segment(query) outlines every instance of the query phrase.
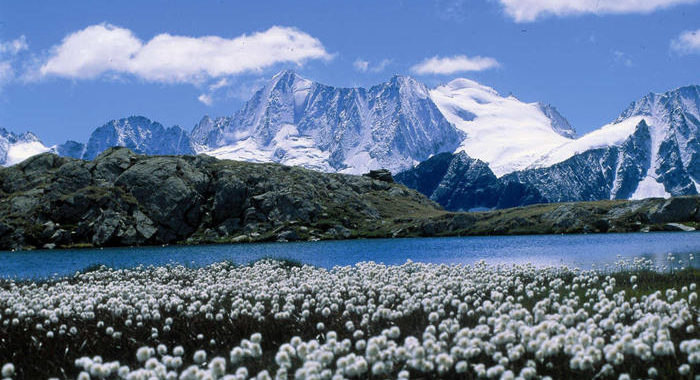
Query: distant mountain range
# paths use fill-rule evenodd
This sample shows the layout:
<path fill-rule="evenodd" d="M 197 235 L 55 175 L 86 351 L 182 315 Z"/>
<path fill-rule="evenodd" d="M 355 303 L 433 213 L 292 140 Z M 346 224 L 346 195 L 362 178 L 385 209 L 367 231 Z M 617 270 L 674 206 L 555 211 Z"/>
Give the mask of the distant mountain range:
<path fill-rule="evenodd" d="M 650 93 L 632 104 L 613 122 L 580 137 L 563 116 L 551 104 L 525 103 L 512 96 L 504 97 L 492 89 L 467 79 L 457 79 L 431 90 L 411 77 L 395 76 L 388 81 L 369 88 L 337 88 L 308 80 L 291 71 L 284 71 L 276 75 L 234 115 L 212 119 L 206 115 L 189 133 L 177 125 L 169 128 L 143 117 L 137 116 L 111 121 L 95 130 L 86 144 L 71 141 L 52 147 L 45 146 L 30 132 L 19 136 L 0 128 L 0 164 L 11 165 L 40 152 L 49 151 L 76 158 L 92 159 L 110 146 L 124 146 L 143 154 L 187 154 L 204 153 L 215 157 L 258 162 L 276 162 L 324 171 L 358 174 L 381 167 L 395 172 L 397 181 L 417 189 L 450 210 L 488 209 L 544 202 L 638 198 L 697 194 L 700 186 L 700 86 L 688 86 L 661 94 Z"/>

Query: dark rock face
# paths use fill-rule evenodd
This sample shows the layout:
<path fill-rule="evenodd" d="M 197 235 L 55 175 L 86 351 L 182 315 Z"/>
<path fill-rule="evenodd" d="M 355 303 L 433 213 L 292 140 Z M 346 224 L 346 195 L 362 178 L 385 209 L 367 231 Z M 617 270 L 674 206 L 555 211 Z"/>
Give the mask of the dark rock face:
<path fill-rule="evenodd" d="M 616 120 L 622 120 L 628 117 L 641 116 L 650 118 L 656 124 L 654 128 L 664 128 L 656 133 L 661 139 L 658 149 L 658 158 L 653 166 L 655 177 L 664 185 L 665 191 L 673 196 L 697 194 L 697 190 L 693 182 L 700 182 L 700 121 L 697 116 L 700 109 L 700 86 L 694 85 L 680 88 L 660 94 L 651 93 L 631 104 Z"/>
<path fill-rule="evenodd" d="M 388 230 L 392 225 L 391 220 L 403 212 L 402 205 L 416 212 L 436 212 L 437 205 L 416 192 L 397 184 L 387 182 L 387 173 L 380 173 L 377 180 L 367 177 L 321 173 L 273 164 L 257 164 L 218 160 L 207 156 L 143 156 L 124 148 L 110 148 L 91 161 L 76 160 L 47 153 L 35 156 L 15 166 L 0 169 L 0 249 L 16 249 L 24 247 L 57 247 L 81 244 L 96 246 L 158 244 L 181 242 L 202 242 L 346 238 L 366 234 L 372 226 L 385 221 Z"/>
<path fill-rule="evenodd" d="M 358 237 L 386 237 L 541 233 L 619 232 L 659 229 L 692 229 L 700 220 L 700 196 L 638 201 L 609 201 L 586 203 L 542 204 L 527 207 L 476 213 L 453 213 L 442 211 L 436 203 L 402 185 L 368 177 L 314 172 L 300 168 L 219 160 L 206 156 L 142 156 L 124 148 L 110 148 L 92 161 L 77 160 L 47 153 L 35 156 L 17 165 L 0 170 L 0 249 L 21 249 L 29 247 L 110 246 L 155 244 L 344 239 Z M 432 191 L 437 198 L 461 208 L 522 202 L 540 199 L 538 193 L 520 183 L 501 182 L 479 161 L 460 155 L 454 157 L 441 156 L 433 166 L 445 171 Z M 458 184 L 448 190 L 443 183 Z"/>
<path fill-rule="evenodd" d="M 421 163 L 415 168 L 395 175 L 396 181 L 417 190 L 435 201 L 448 210 L 459 211 L 511 207 L 544 202 L 544 198 L 533 188 L 515 181 L 503 181 L 495 176 L 486 163 L 469 157 L 466 153 L 461 152 L 456 154 L 446 153 L 439 154 Z"/>
<path fill-rule="evenodd" d="M 479 207 L 488 208 L 494 207 L 498 202 L 501 190 L 499 181 L 485 162 L 468 157 L 464 152 L 457 154 L 448 167 L 442 180 L 432 194 L 431 198 L 449 210 L 468 210 Z"/>
<path fill-rule="evenodd" d="M 64 143 L 57 146 L 56 148 L 56 152 L 58 155 L 72 158 L 82 158 L 85 151 L 85 144 L 71 140 L 69 140 Z"/>

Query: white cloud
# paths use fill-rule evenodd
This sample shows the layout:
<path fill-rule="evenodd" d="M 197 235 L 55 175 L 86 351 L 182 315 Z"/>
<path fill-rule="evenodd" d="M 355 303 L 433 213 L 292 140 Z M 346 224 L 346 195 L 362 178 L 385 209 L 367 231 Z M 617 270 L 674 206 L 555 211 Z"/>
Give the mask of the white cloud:
<path fill-rule="evenodd" d="M 671 49 L 676 52 L 680 54 L 685 54 L 700 53 L 700 29 L 693 31 L 685 31 L 678 36 L 677 38 L 671 41 Z"/>
<path fill-rule="evenodd" d="M 14 72 L 10 63 L 11 62 L 5 61 L 0 61 L 0 87 L 4 84 L 10 81 L 11 81 L 14 76 Z"/>
<path fill-rule="evenodd" d="M 23 35 L 16 39 L 9 41 L 0 41 L 0 92 L 6 84 L 12 82 L 15 78 L 15 71 L 13 67 L 17 55 L 24 50 L 28 49 L 28 45 L 26 41 L 26 37 Z"/>
<path fill-rule="evenodd" d="M 0 55 L 11 55 L 9 56 L 15 55 L 22 51 L 27 49 L 28 45 L 26 41 L 26 37 L 23 35 L 18 38 L 14 40 L 10 41 L 0 42 Z"/>
<path fill-rule="evenodd" d="M 213 103 L 213 99 L 211 95 L 212 94 L 201 94 L 198 98 L 199 101 L 204 104 L 208 106 L 211 106 Z"/>
<path fill-rule="evenodd" d="M 210 106 L 214 103 L 215 97 L 215 93 L 219 90 L 226 87 L 230 86 L 231 84 L 228 78 L 225 77 L 212 84 L 208 86 L 208 92 L 201 94 L 198 98 L 199 101 L 206 105 Z"/>
<path fill-rule="evenodd" d="M 378 73 L 383 71 L 388 65 L 392 63 L 392 59 L 384 59 L 377 63 L 373 65 L 368 61 L 358 58 L 353 62 L 353 66 L 354 66 L 356 70 L 364 73 L 367 72 Z"/>
<path fill-rule="evenodd" d="M 228 86 L 230 83 L 228 79 L 229 78 L 221 78 L 219 81 L 209 86 L 209 90 L 211 91 L 215 91 L 221 88 Z"/>
<path fill-rule="evenodd" d="M 357 71 L 363 72 L 367 72 L 369 67 L 369 61 L 363 60 L 359 58 L 354 61 L 353 65 Z"/>
<path fill-rule="evenodd" d="M 543 16 L 551 15 L 554 16 L 566 16 L 588 14 L 616 14 L 639 13 L 649 13 L 658 10 L 682 4 L 690 4 L 699 2 L 700 0 L 499 0 L 504 8 L 505 12 L 517 22 L 531 22 Z"/>
<path fill-rule="evenodd" d="M 330 60 L 333 56 L 327 52 L 319 40 L 295 28 L 274 26 L 265 31 L 229 39 L 216 36 L 192 37 L 171 35 L 166 33 L 158 35 L 146 42 L 141 41 L 130 30 L 107 24 L 91 25 L 65 37 L 61 43 L 53 48 L 49 57 L 38 70 L 39 77 L 52 76 L 81 79 L 92 79 L 106 73 L 131 74 L 148 81 L 166 83 L 188 83 L 199 84 L 208 80 L 250 72 L 259 72 L 266 68 L 282 63 L 301 65 L 312 59 Z"/>
<path fill-rule="evenodd" d="M 411 71 L 417 74 L 440 74 L 445 75 L 459 72 L 476 71 L 481 71 L 497 67 L 500 65 L 494 58 L 477 56 L 473 57 L 468 57 L 464 55 L 459 55 L 450 57 L 440 57 L 436 56 L 428 58 L 417 64 L 411 67 Z"/>
<path fill-rule="evenodd" d="M 624 52 L 619 50 L 615 50 L 613 53 L 615 63 L 621 64 L 627 67 L 632 67 L 635 65 L 634 64 L 631 58 L 628 54 Z"/>

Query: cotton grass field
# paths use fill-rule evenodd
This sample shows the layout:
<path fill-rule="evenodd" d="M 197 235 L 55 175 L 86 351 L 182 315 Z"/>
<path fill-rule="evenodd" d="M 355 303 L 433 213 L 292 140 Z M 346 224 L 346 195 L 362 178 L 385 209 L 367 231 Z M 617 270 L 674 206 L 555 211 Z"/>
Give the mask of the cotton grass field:
<path fill-rule="evenodd" d="M 528 265 L 439 265 L 408 262 L 398 266 L 363 263 L 329 270 L 267 259 L 247 266 L 220 263 L 201 268 L 175 266 L 122 269 L 95 268 L 70 277 L 38 281 L 0 281 L 0 377 L 11 379 L 354 379 L 416 378 L 427 379 L 696 379 L 700 372 L 700 319 L 697 290 L 698 270 L 680 265 L 656 269 L 647 261 L 639 259 L 602 270 L 586 271 L 564 267 L 539 268 Z"/>

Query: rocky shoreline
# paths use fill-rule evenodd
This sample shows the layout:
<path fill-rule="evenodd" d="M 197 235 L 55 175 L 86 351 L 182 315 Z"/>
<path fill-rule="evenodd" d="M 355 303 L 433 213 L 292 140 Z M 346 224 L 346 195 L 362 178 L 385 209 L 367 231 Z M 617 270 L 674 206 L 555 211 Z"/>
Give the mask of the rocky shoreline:
<path fill-rule="evenodd" d="M 297 167 L 220 160 L 206 156 L 140 156 L 125 148 L 110 148 L 91 162 L 43 153 L 12 167 L 0 169 L 0 249 L 9 250 L 48 248 L 257 242 L 262 241 L 305 241 L 337 239 L 426 236 L 620 232 L 660 230 L 692 230 L 700 224 L 700 196 L 635 201 L 608 201 L 548 204 L 472 213 L 447 212 L 418 192 L 393 182 L 390 173 L 380 171 L 364 176 L 321 173 Z"/>

